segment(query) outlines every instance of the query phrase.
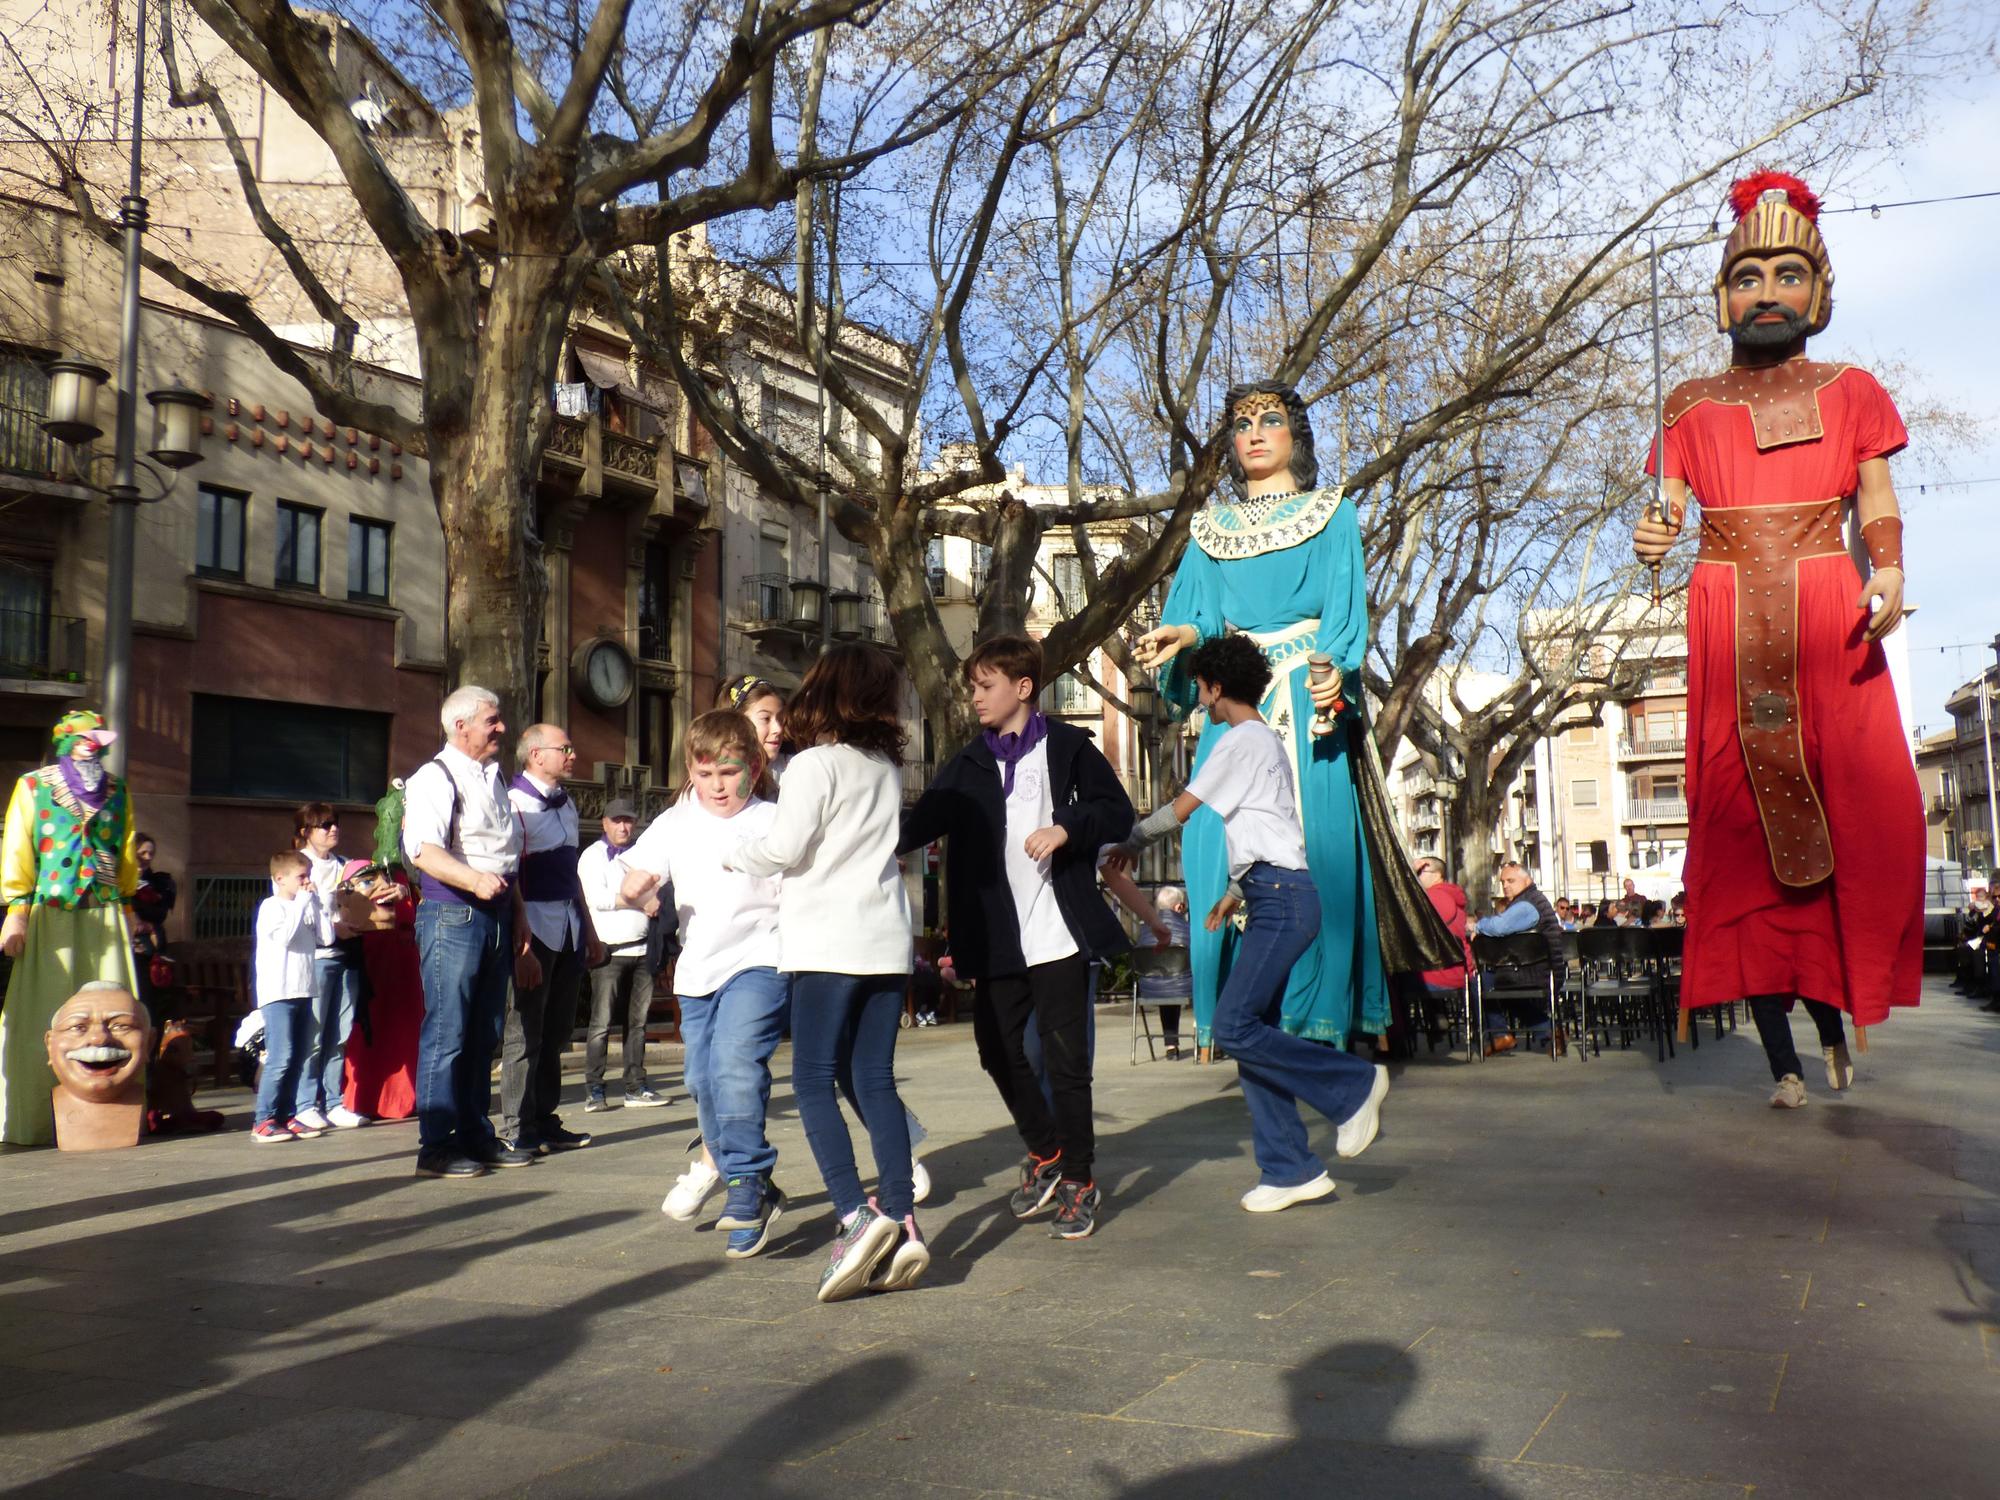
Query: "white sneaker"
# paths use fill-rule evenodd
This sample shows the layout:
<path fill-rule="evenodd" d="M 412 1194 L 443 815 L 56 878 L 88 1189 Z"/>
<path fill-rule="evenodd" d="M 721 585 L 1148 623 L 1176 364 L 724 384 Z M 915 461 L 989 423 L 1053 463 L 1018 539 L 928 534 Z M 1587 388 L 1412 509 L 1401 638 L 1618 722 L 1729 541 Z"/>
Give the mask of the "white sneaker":
<path fill-rule="evenodd" d="M 317 1132 L 323 1132 L 333 1128 L 327 1116 L 315 1108 L 309 1108 L 297 1113 L 294 1117 L 295 1123 Z"/>
<path fill-rule="evenodd" d="M 1319 1176 L 1307 1182 L 1291 1187 L 1278 1187 L 1259 1184 L 1240 1199 L 1242 1208 L 1251 1213 L 1269 1213 L 1281 1211 L 1298 1203 L 1312 1201 L 1332 1195 L 1337 1187 L 1329 1174 L 1322 1172 Z"/>
<path fill-rule="evenodd" d="M 1787 1074 L 1779 1082 L 1769 1101 L 1771 1108 L 1795 1109 L 1805 1106 L 1809 1101 L 1802 1079 L 1798 1074 Z"/>
<path fill-rule="evenodd" d="M 676 1181 L 662 1202 L 662 1212 L 676 1221 L 685 1222 L 695 1219 L 705 1203 L 722 1183 L 720 1172 L 698 1156 Z"/>
<path fill-rule="evenodd" d="M 325 1119 L 332 1128 L 344 1130 L 363 1127 L 371 1123 L 370 1118 L 349 1109 L 342 1105 L 334 1107 L 326 1112 Z"/>
<path fill-rule="evenodd" d="M 1853 1067 L 1846 1045 L 1843 1043 L 1822 1049 L 1829 1087 L 1836 1091 L 1845 1090 L 1853 1081 Z"/>
<path fill-rule="evenodd" d="M 913 1203 L 921 1203 L 926 1200 L 931 1190 L 931 1177 L 921 1161 L 912 1156 Z"/>
<path fill-rule="evenodd" d="M 1356 1157 L 1372 1143 L 1378 1133 L 1381 1104 L 1389 1089 L 1389 1080 L 1385 1066 L 1374 1065 L 1374 1079 L 1368 1097 L 1354 1115 L 1337 1127 L 1336 1152 L 1342 1158 Z"/>

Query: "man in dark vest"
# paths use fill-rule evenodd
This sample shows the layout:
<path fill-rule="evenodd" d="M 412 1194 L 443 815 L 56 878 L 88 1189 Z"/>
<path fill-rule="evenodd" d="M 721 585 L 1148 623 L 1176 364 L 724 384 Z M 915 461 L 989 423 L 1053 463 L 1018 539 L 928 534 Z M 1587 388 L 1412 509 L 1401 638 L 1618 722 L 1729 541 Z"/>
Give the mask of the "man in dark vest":
<path fill-rule="evenodd" d="M 1563 925 L 1552 903 L 1530 879 L 1523 865 L 1511 860 L 1500 867 L 1499 880 L 1509 904 L 1501 913 L 1478 921 L 1479 936 L 1498 937 L 1537 931 L 1547 944 L 1551 962 L 1560 949 Z M 1537 1008 L 1529 1002 L 1513 1002 L 1514 1018 L 1524 1023 L 1531 1033 L 1548 1028 L 1550 1020 L 1546 1007 Z M 1550 970 L 1549 962 L 1518 969 L 1517 976 L 1522 982 L 1546 984 Z M 1511 1051 L 1517 1045 L 1511 1032 L 1502 1031 L 1488 1038 L 1488 1055 Z"/>
<path fill-rule="evenodd" d="M 587 970 L 605 959 L 590 919 L 578 871 L 580 852 L 578 815 L 562 784 L 576 757 L 568 735 L 559 725 L 537 724 L 524 731 L 517 748 L 519 771 L 510 784 L 510 804 L 524 835 L 519 884 L 536 975 L 517 979 L 506 1014 L 501 1056 L 502 1144 L 541 1155 L 589 1146 L 592 1136 L 564 1128 L 557 1113 L 562 1079 L 562 1058 L 573 1036 L 579 995 Z"/>

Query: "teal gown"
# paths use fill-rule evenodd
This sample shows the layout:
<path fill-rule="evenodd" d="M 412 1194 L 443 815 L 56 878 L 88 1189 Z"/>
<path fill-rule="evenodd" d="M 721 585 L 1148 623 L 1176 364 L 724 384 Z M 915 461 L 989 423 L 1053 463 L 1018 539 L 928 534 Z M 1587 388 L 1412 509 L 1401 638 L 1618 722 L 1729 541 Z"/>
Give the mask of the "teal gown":
<path fill-rule="evenodd" d="M 1347 732 L 1312 737 L 1306 656 L 1325 652 L 1357 688 L 1369 631 L 1363 551 L 1356 512 L 1335 490 L 1317 490 L 1282 499 L 1265 515 L 1251 502 L 1212 500 L 1197 519 L 1163 611 L 1163 624 L 1192 626 L 1203 641 L 1231 631 L 1252 635 L 1265 648 L 1276 674 L 1259 711 L 1292 749 L 1309 869 L 1320 897 L 1324 921 L 1319 939 L 1295 967 L 1282 1007 L 1281 1026 L 1295 1035 L 1345 1046 L 1352 1029 L 1378 1034 L 1388 1027 L 1389 1007 L 1370 864 Z M 1218 993 L 1237 939 L 1234 928 L 1211 934 L 1202 920 L 1227 887 L 1227 858 L 1221 817 L 1203 806 L 1184 828 L 1182 852 L 1190 915 L 1194 1010 L 1198 1045 L 1209 1046 Z M 1183 648 L 1161 675 L 1161 691 L 1181 714 L 1195 708 L 1195 685 L 1186 668 L 1192 648 Z M 1201 733 L 1194 764 L 1198 770 L 1226 726 L 1208 724 Z"/>

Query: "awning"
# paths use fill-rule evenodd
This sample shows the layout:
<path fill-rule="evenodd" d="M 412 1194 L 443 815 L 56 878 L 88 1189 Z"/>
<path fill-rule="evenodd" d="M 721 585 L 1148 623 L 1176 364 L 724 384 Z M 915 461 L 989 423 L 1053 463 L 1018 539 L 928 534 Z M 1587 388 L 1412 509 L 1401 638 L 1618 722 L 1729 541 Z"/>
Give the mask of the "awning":
<path fill-rule="evenodd" d="M 573 351 L 587 380 L 601 390 L 618 390 L 635 397 L 639 392 L 628 371 L 623 357 L 576 346 Z"/>

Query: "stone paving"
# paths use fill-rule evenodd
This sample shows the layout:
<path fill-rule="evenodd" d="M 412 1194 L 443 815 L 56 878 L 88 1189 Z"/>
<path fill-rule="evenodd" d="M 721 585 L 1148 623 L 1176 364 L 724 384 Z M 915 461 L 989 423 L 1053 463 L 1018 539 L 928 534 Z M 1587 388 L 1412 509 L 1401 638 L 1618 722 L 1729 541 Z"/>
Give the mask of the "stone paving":
<path fill-rule="evenodd" d="M 381 1126 L 276 1150 L 249 1144 L 246 1095 L 230 1093 L 231 1133 L 91 1158 L 10 1152 L 0 1162 L 0 1487 L 13 1494 L 87 1497 L 620 1496 L 1223 1496 L 1297 1493 L 1643 1500 L 2000 1494 L 2000 1022 L 1934 986 L 1923 1009 L 1877 1030 L 1853 1092 L 1787 1115 L 1768 1111 L 1762 1056 L 1748 1030 L 1662 1064 L 1646 1049 L 1590 1060 L 1423 1058 L 1400 1069 L 1377 1145 L 1336 1172 L 1340 1200 L 1253 1219 L 1234 1205 L 1253 1177 L 1233 1068 L 1126 1061 L 1124 1013 L 1100 1011 L 1100 1177 L 1111 1199 L 1095 1239 L 1063 1244 L 1001 1209 L 1017 1150 L 963 1025 L 903 1034 L 904 1095 L 930 1127 L 932 1273 L 918 1290 L 823 1308 L 811 1296 L 831 1221 L 782 1082 L 773 1132 L 794 1206 L 765 1258 L 726 1263 L 717 1231 L 674 1224 L 657 1211 L 691 1126 L 688 1108 L 593 1115 L 589 1151 L 463 1185 L 412 1177 L 413 1126 Z"/>

